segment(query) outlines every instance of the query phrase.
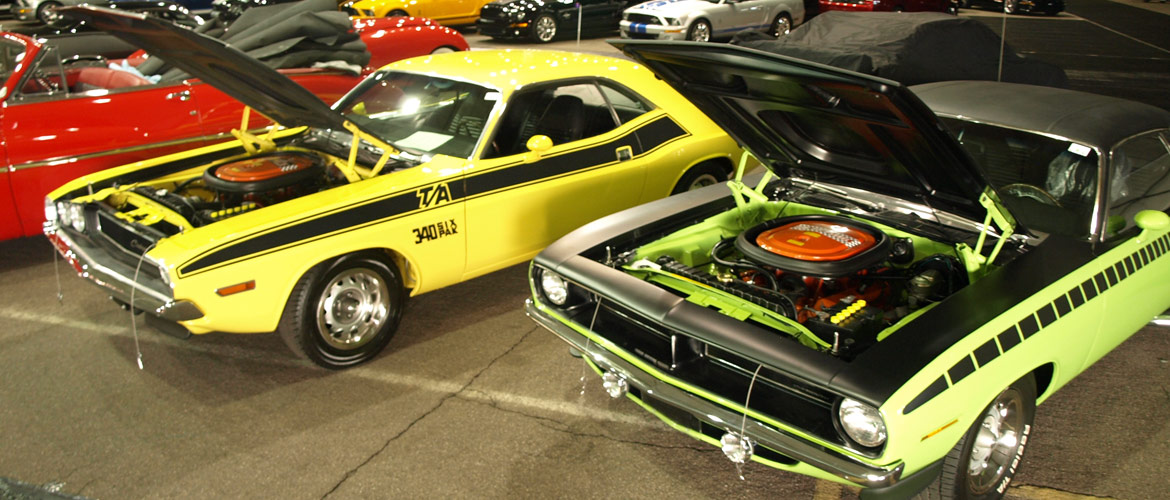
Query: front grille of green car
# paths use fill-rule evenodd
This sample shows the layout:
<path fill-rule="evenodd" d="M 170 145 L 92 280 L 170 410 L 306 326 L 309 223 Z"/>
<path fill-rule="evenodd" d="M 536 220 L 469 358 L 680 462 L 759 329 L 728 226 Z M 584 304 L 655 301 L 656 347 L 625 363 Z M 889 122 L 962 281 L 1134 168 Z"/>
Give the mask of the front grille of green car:
<path fill-rule="evenodd" d="M 668 329 L 611 300 L 603 300 L 600 309 L 592 305 L 565 312 L 572 321 L 617 345 L 623 350 L 654 366 L 660 371 L 681 382 L 735 402 L 744 402 L 758 365 L 735 353 Z M 836 397 L 827 391 L 800 382 L 775 370 L 763 367 L 751 389 L 750 409 L 841 446 L 850 446 L 834 427 L 832 418 Z"/>

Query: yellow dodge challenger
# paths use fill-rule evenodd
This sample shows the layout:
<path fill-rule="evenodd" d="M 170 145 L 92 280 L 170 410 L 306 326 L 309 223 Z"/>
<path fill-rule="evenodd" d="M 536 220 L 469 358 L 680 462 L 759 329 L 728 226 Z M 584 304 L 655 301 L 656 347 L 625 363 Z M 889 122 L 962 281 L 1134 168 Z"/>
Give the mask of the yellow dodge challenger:
<path fill-rule="evenodd" d="M 180 336 L 210 332 L 254 333 L 278 331 L 294 352 L 326 368 L 344 368 L 370 359 L 385 347 L 396 330 L 407 298 L 525 261 L 561 235 L 600 216 L 727 177 L 740 148 L 697 109 L 645 69 L 628 61 L 590 55 L 543 51 L 462 52 L 411 59 L 388 65 L 362 82 L 331 109 L 291 81 L 222 43 L 154 19 L 86 7 L 75 8 L 92 24 L 136 44 L 226 92 L 287 128 L 248 132 L 246 113 L 235 141 L 111 169 L 74 180 L 47 196 L 45 233 L 82 276 L 107 289 L 116 301 L 146 313 L 150 324 Z"/>
<path fill-rule="evenodd" d="M 469 25 L 474 24 L 479 17 L 481 9 L 492 0 L 352 0 L 341 4 L 341 10 L 348 12 L 351 16 L 366 17 L 412 16 L 430 18 L 446 26 Z"/>

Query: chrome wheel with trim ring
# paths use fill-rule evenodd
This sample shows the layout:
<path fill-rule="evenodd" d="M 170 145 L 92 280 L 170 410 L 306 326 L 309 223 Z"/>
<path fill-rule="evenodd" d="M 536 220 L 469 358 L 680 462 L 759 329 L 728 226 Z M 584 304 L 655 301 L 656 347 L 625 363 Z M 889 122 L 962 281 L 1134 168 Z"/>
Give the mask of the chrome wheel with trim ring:
<path fill-rule="evenodd" d="M 556 37 L 557 31 L 556 21 L 549 14 L 541 14 L 532 24 L 532 38 L 536 41 L 542 43 L 547 43 L 552 41 Z"/>

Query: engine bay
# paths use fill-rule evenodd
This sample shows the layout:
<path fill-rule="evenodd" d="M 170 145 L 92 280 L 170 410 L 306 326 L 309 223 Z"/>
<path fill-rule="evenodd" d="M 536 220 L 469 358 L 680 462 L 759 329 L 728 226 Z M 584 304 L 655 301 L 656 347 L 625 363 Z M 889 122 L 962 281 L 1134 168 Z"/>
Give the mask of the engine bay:
<path fill-rule="evenodd" d="M 891 327 L 969 284 L 969 275 L 953 245 L 910 234 L 858 218 L 844 216 L 806 206 L 786 204 L 789 214 L 778 213 L 755 223 L 738 222 L 734 210 L 687 231 L 643 245 L 614 263 L 629 272 L 696 303 L 749 323 L 783 333 L 807 346 L 848 360 L 891 333 Z"/>

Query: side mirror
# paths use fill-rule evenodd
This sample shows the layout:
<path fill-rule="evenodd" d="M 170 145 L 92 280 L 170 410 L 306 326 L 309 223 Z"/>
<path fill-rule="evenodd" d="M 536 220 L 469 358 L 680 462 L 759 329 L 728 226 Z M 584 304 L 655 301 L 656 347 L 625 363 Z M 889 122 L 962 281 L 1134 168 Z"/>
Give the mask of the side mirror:
<path fill-rule="evenodd" d="M 545 151 L 549 150 L 553 145 L 553 141 L 547 135 L 533 135 L 525 144 L 529 151 L 525 155 L 525 162 L 533 162 L 539 159 Z"/>
<path fill-rule="evenodd" d="M 1152 210 L 1144 210 L 1135 215 L 1134 219 L 1137 226 L 1144 230 L 1163 231 L 1170 227 L 1170 216 L 1163 212 Z"/>
<path fill-rule="evenodd" d="M 545 135 L 538 135 L 533 136 L 527 141 L 526 146 L 529 151 L 536 153 L 542 153 L 550 149 L 553 145 L 552 139 Z"/>

